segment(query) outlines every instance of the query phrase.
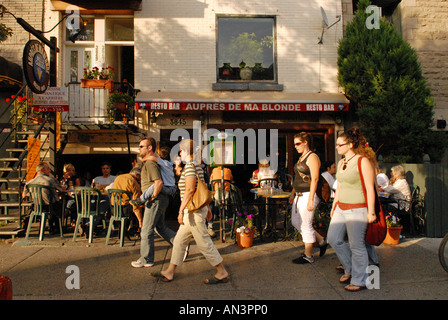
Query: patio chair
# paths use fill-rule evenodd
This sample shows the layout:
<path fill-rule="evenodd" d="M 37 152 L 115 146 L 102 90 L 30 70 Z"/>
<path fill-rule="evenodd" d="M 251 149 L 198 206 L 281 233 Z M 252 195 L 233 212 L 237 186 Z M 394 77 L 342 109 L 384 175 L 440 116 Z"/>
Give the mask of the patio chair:
<path fill-rule="evenodd" d="M 116 189 L 109 189 L 108 193 L 110 197 L 111 217 L 109 223 L 106 240 L 106 245 L 110 244 L 109 243 L 110 235 L 113 228 L 114 221 L 121 221 L 120 242 L 120 246 L 123 247 L 124 241 L 124 234 L 126 226 L 126 223 L 129 219 L 129 215 L 132 209 L 132 207 L 129 203 L 124 206 L 122 200 L 124 196 L 127 196 L 130 201 L 132 198 L 132 192 Z"/>
<path fill-rule="evenodd" d="M 79 226 L 83 218 L 84 219 L 89 219 L 89 243 L 92 243 L 93 232 L 95 219 L 94 218 L 100 214 L 99 209 L 100 205 L 99 204 L 101 198 L 101 194 L 99 190 L 94 188 L 88 187 L 75 187 L 74 192 L 74 196 L 76 204 L 77 212 L 77 219 L 74 233 L 73 242 L 76 242 L 77 235 Z M 104 226 L 104 220 L 103 223 Z"/>
<path fill-rule="evenodd" d="M 50 199 L 53 194 L 53 190 L 49 187 L 44 185 L 34 184 L 25 185 L 32 197 L 33 203 L 33 208 L 29 219 L 26 237 L 28 240 L 32 222 L 33 223 L 34 217 L 41 217 L 41 222 L 39 240 L 42 241 L 44 236 L 45 223 L 47 218 L 53 213 L 54 208 L 51 204 L 49 205 L 45 204 L 42 195 L 44 189 L 48 190 Z M 63 237 L 61 216 L 59 216 L 59 223 L 60 233 L 61 237 Z"/>

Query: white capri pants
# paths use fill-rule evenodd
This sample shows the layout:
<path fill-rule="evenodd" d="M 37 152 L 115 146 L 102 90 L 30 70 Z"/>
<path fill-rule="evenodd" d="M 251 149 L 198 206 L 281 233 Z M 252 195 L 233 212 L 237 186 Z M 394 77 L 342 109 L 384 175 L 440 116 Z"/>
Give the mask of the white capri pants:
<path fill-rule="evenodd" d="M 314 210 L 320 201 L 316 194 L 314 198 L 313 209 L 312 211 L 308 211 L 307 207 L 309 195 L 309 192 L 305 192 L 300 196 L 296 194 L 292 207 L 291 216 L 291 222 L 294 227 L 301 233 L 303 242 L 306 243 L 312 243 L 316 242 L 315 232 L 313 226 Z"/>

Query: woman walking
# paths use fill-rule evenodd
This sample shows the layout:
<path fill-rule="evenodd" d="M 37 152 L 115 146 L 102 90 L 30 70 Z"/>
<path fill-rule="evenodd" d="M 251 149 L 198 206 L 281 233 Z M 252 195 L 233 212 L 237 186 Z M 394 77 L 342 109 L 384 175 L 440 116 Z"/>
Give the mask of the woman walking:
<path fill-rule="evenodd" d="M 216 274 L 212 277 L 203 281 L 207 284 L 215 284 L 227 282 L 229 275 L 222 262 L 223 260 L 213 243 L 207 230 L 206 221 L 210 220 L 211 216 L 211 212 L 208 205 L 194 212 L 190 212 L 186 207 L 195 192 L 197 185 L 196 171 L 202 181 L 204 178 L 204 174 L 200 164 L 196 164 L 193 160 L 195 145 L 193 140 L 185 139 L 180 143 L 180 149 L 182 161 L 186 162 L 178 183 L 181 199 L 181 204 L 179 210 L 178 221 L 180 225 L 173 243 L 173 249 L 170 263 L 167 269 L 158 273 L 152 273 L 154 277 L 159 278 L 164 281 L 171 281 L 174 277 L 174 273 L 177 267 L 182 265 L 187 246 L 193 238 L 201 252 L 212 266 L 216 267 Z"/>
<path fill-rule="evenodd" d="M 331 214 L 331 220 L 328 232 L 328 241 L 335 251 L 344 269 L 344 275 L 338 280 L 342 283 L 350 283 L 344 288 L 349 291 L 358 291 L 364 289 L 367 276 L 367 270 L 369 259 L 365 241 L 365 236 L 368 224 L 376 220 L 375 209 L 375 171 L 372 163 L 375 159 L 375 154 L 371 148 L 366 145 L 366 141 L 358 128 L 353 128 L 339 135 L 336 146 L 338 153 L 345 157 L 338 163 L 336 178 L 338 182 Z M 366 189 L 367 198 L 366 202 L 358 169 L 358 161 L 361 157 L 361 169 Z M 347 234 L 349 245 L 343 240 Z"/>
<path fill-rule="evenodd" d="M 316 194 L 316 192 L 320 179 L 324 179 L 320 174 L 320 160 L 316 153 L 312 153 L 313 141 L 312 135 L 308 133 L 302 132 L 294 136 L 294 142 L 296 150 L 301 156 L 294 168 L 295 175 L 294 179 L 293 188 L 289 201 L 292 205 L 292 223 L 302 235 L 302 239 L 305 245 L 305 251 L 303 255 L 293 260 L 293 263 L 300 264 L 313 263 L 314 259 L 312 255 L 313 244 L 317 241 L 320 248 L 320 256 L 324 255 L 326 250 L 327 244 L 324 238 L 318 233 L 313 228 L 314 211 L 320 200 Z"/>

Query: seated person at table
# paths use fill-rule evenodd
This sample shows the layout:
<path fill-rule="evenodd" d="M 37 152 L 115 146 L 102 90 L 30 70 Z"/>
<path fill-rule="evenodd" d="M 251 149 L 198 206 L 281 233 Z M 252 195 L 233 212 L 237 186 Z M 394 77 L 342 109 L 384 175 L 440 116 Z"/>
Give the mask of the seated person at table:
<path fill-rule="evenodd" d="M 78 176 L 77 177 L 74 165 L 70 163 L 66 163 L 63 167 L 63 174 L 61 182 L 61 185 L 67 189 L 65 190 L 73 190 L 73 187 L 84 186 L 83 180 Z M 76 223 L 77 215 L 77 210 L 75 201 L 73 197 L 66 193 L 66 200 L 65 215 L 70 217 L 71 222 L 71 226 L 74 227 Z"/>
<path fill-rule="evenodd" d="M 336 180 L 334 176 L 336 172 L 335 162 L 333 161 L 327 161 L 323 163 L 322 168 L 327 170 L 321 173 L 321 174 L 328 183 L 331 189 L 331 198 L 334 198 L 334 192 L 337 188 L 334 189 L 332 188 L 338 186 L 335 184 Z"/>
<path fill-rule="evenodd" d="M 385 173 L 384 174 L 380 168 L 376 168 L 377 174 L 376 181 L 377 179 L 377 184 L 378 188 L 384 189 L 385 188 L 389 185 L 389 179 Z"/>
<path fill-rule="evenodd" d="M 42 199 L 46 206 L 52 205 L 51 214 L 49 218 L 50 234 L 56 233 L 59 227 L 58 223 L 59 223 L 57 216 L 61 214 L 61 209 L 62 207 L 57 192 L 63 192 L 64 189 L 55 178 L 49 176 L 51 171 L 49 165 L 45 162 L 40 162 L 36 167 L 37 174 L 36 177 L 28 181 L 25 185 L 36 184 L 47 186 L 52 190 L 44 189 L 42 191 Z M 30 195 L 28 190 L 26 187 L 23 192 L 23 197 L 26 197 Z"/>
<path fill-rule="evenodd" d="M 146 156 L 142 161 L 153 161 L 157 163 L 160 169 L 161 174 L 162 178 L 163 184 L 161 192 L 167 195 L 173 196 L 177 190 L 175 178 L 174 173 L 174 164 L 169 160 L 171 148 L 167 147 L 161 147 L 158 153 L 158 157 L 152 156 Z M 130 201 L 131 204 L 135 206 L 140 206 L 144 204 L 148 200 L 152 201 L 154 199 L 152 196 L 154 189 L 154 184 L 147 189 L 143 193 L 139 198 Z"/>
<path fill-rule="evenodd" d="M 260 187 L 262 188 L 267 186 L 267 187 L 271 187 L 270 185 L 268 186 L 265 180 L 260 186 L 259 181 L 263 179 L 277 179 L 275 171 L 271 169 L 268 160 L 262 158 L 259 162 L 259 168 L 253 172 L 252 181 L 254 185 L 254 187 Z M 276 187 L 277 182 L 274 182 Z"/>
<path fill-rule="evenodd" d="M 397 200 L 397 203 L 391 203 L 392 206 L 400 210 L 409 211 L 410 206 L 411 194 L 409 186 L 405 178 L 405 169 L 400 165 L 392 167 L 391 177 L 390 184 L 381 190 L 390 194 L 390 199 Z M 400 205 L 398 208 L 398 204 Z"/>
<path fill-rule="evenodd" d="M 141 169 L 140 167 L 136 166 L 128 173 L 119 175 L 116 178 L 113 185 L 113 189 L 116 189 L 128 191 L 132 193 L 132 199 L 129 199 L 127 195 L 123 195 L 122 201 L 122 205 L 125 206 L 130 203 L 133 199 L 137 199 L 142 195 L 140 183 Z M 140 229 L 142 225 L 142 207 L 132 206 L 132 210 L 137 218 L 139 225 Z M 126 216 L 130 216 L 130 212 L 126 212 Z M 115 203 L 110 203 L 113 205 Z"/>
<path fill-rule="evenodd" d="M 93 179 L 92 186 L 93 186 L 98 189 L 102 190 L 109 186 L 110 185 L 112 185 L 116 177 L 116 176 L 110 174 L 112 165 L 109 163 L 105 162 L 101 164 L 102 176 L 98 176 Z"/>
<path fill-rule="evenodd" d="M 210 183 L 214 180 L 221 180 L 222 178 L 222 173 L 224 169 L 224 175 L 223 179 L 226 180 L 232 181 L 233 179 L 232 173 L 230 169 L 229 168 L 215 167 L 212 171 L 210 178 Z M 213 197 L 216 201 L 221 202 L 222 198 L 222 194 L 220 188 L 221 183 L 215 182 L 213 187 L 215 192 L 213 196 Z M 224 186 L 224 198 L 227 200 L 229 197 L 230 183 L 225 181 Z"/>

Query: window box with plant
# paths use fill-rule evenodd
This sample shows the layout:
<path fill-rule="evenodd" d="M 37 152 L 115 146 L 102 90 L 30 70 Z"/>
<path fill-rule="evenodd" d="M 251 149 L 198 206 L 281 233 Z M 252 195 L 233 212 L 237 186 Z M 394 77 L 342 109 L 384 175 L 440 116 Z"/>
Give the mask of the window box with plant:
<path fill-rule="evenodd" d="M 113 67 L 109 66 L 106 68 L 102 68 L 101 71 L 98 67 L 94 67 L 91 69 L 84 68 L 83 79 L 81 79 L 81 87 L 86 88 L 94 88 L 107 89 L 112 90 L 114 85 L 113 78 L 115 73 Z"/>
<path fill-rule="evenodd" d="M 126 93 L 119 92 L 110 93 L 109 99 L 107 105 L 107 118 L 110 123 L 112 123 L 116 120 L 121 120 L 127 123 L 132 115 L 132 112 L 134 104 L 134 98 L 130 95 Z"/>

